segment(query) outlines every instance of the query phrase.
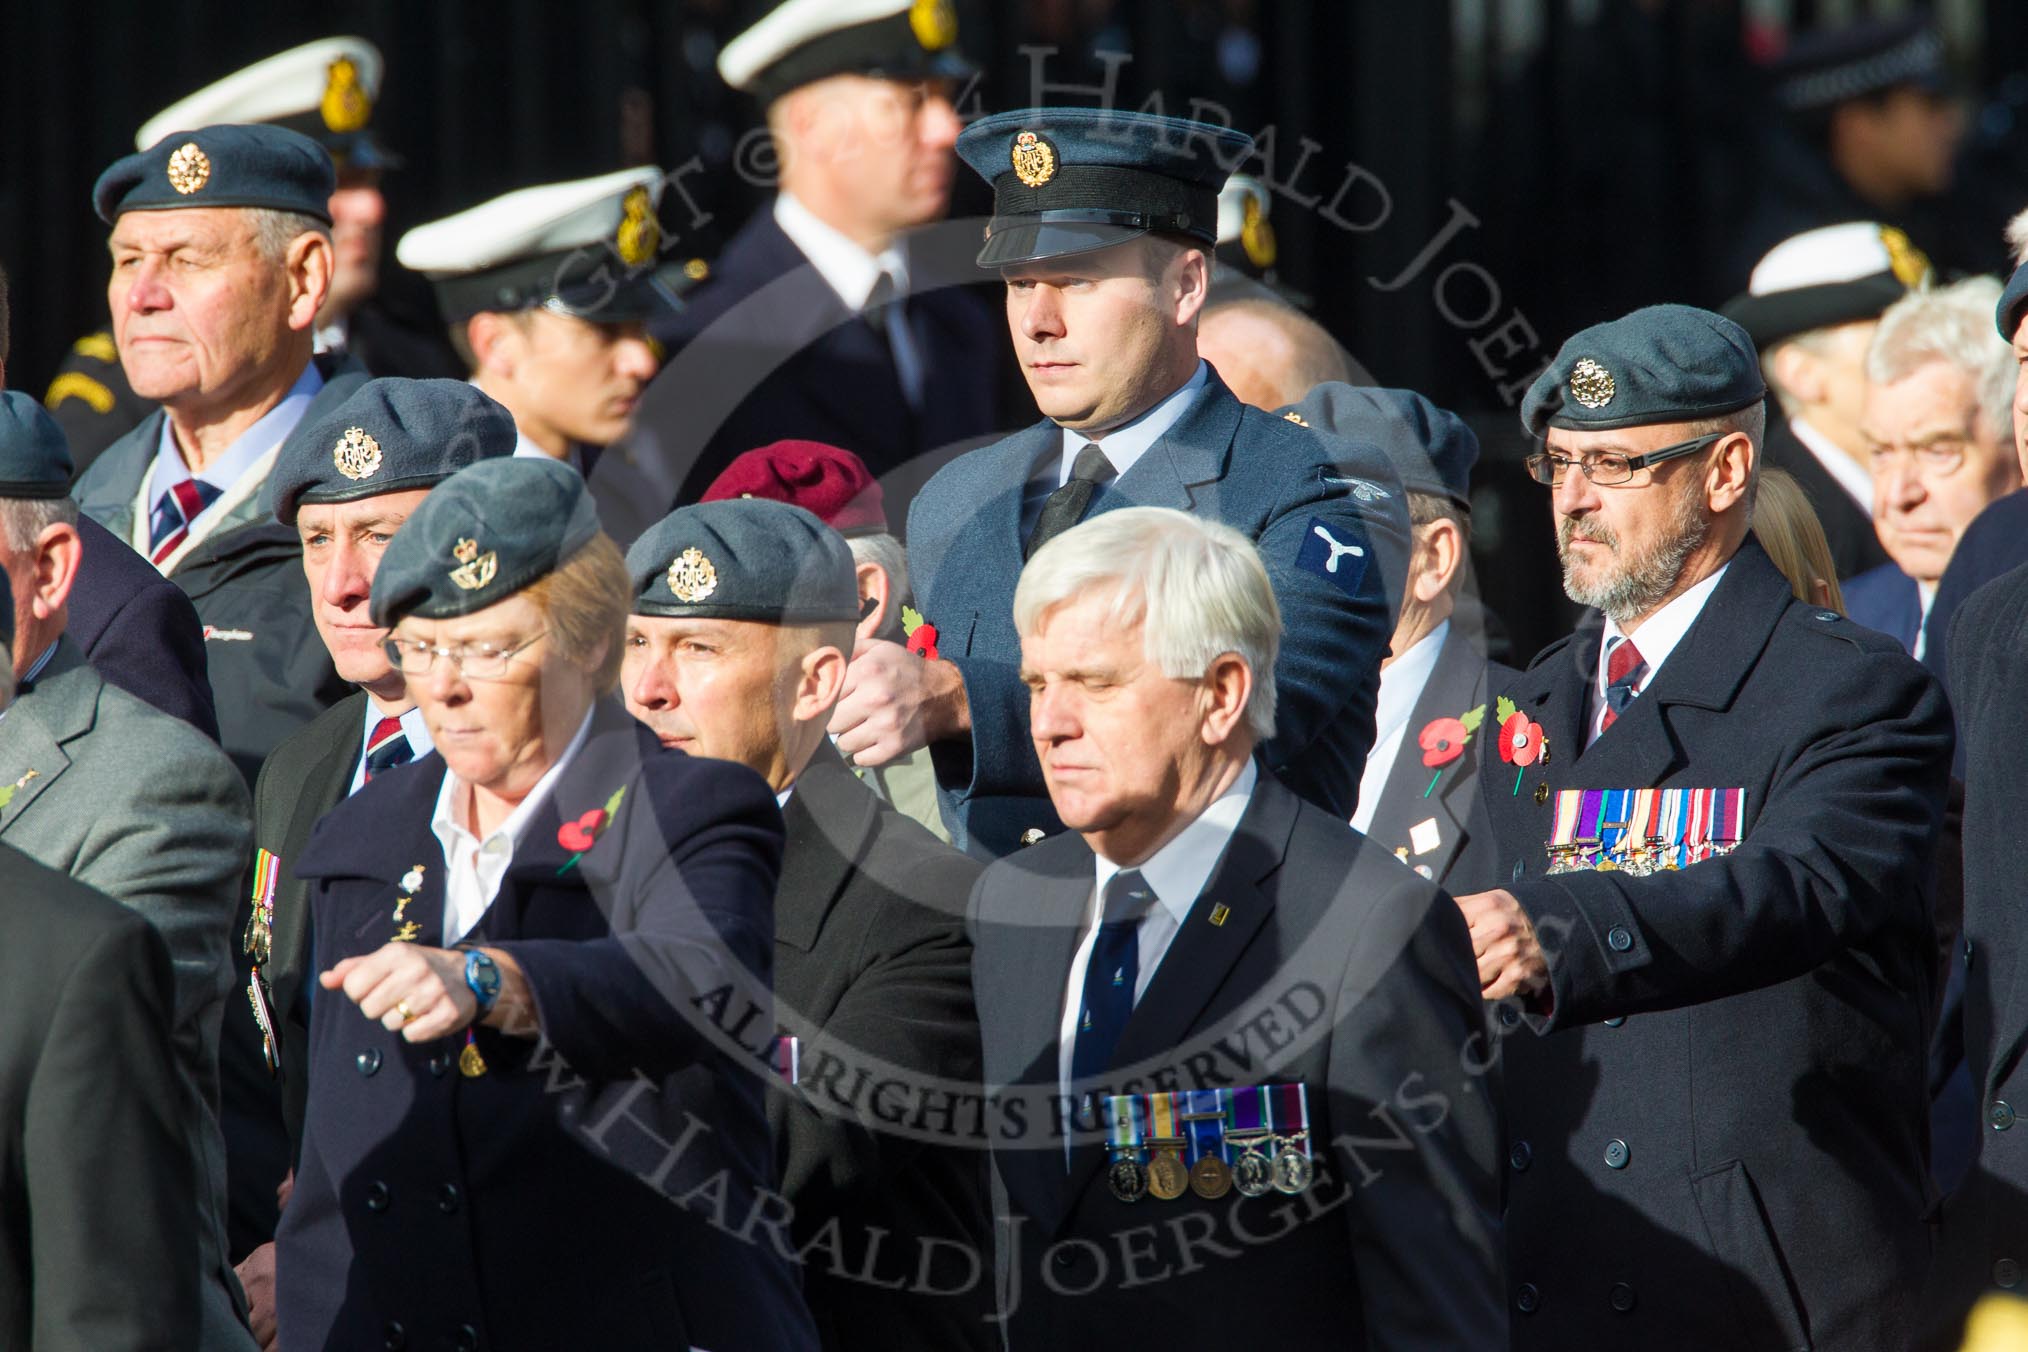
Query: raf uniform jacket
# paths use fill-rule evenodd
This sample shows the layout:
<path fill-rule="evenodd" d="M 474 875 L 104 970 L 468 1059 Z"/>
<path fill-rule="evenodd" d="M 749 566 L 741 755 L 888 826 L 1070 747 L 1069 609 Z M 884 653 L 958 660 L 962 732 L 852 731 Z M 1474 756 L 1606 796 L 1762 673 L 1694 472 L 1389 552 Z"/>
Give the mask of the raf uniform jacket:
<path fill-rule="evenodd" d="M 635 423 L 671 431 L 696 424 L 703 429 L 688 445 L 664 444 L 682 478 L 676 505 L 695 502 L 730 461 L 742 452 L 786 438 L 817 440 L 853 451 L 882 482 L 888 517 L 902 522 L 909 502 L 933 473 L 961 450 L 996 432 L 995 401 L 1004 330 L 996 314 L 969 292 L 955 288 L 925 290 L 906 298 L 905 307 L 922 365 L 922 408 L 914 411 L 904 395 L 888 337 L 850 310 L 764 206 L 731 239 L 708 280 L 684 296 L 685 307 L 667 334 L 671 376 L 652 387 Z M 933 232 L 918 238 L 911 276 L 954 275 L 928 253 L 953 247 Z M 699 406 L 700 395 L 720 401 L 708 414 Z M 980 276 L 967 262 L 961 275 Z M 960 242 L 976 251 L 976 238 Z"/>
<path fill-rule="evenodd" d="M 6 845 L 0 845 L 0 1010 L 0 1320 L 0 1346 L 25 1352 L 162 1352 L 199 1347 L 198 1210 L 170 1033 L 174 996 L 169 960 L 159 933 L 142 917 Z"/>
<path fill-rule="evenodd" d="M 1868 512 L 1860 506 L 1791 429 L 1789 421 L 1770 395 L 1764 463 L 1787 471 L 1803 490 L 1824 531 L 1839 579 L 1850 578 L 1889 562 Z"/>
<path fill-rule="evenodd" d="M 853 775 L 826 740 L 799 778 L 784 811 L 786 839 L 775 913 L 775 988 L 778 1026 L 801 1040 L 799 1088 L 768 1096 L 784 1195 L 794 1212 L 791 1236 L 800 1250 L 832 1226 L 838 1234 L 811 1249 L 804 1273 L 806 1293 L 826 1349 L 984 1349 L 991 1330 L 984 1155 L 967 1131 L 964 1104 L 975 1100 L 981 1064 L 963 908 L 981 867 L 884 803 Z"/>
<path fill-rule="evenodd" d="M 205 1329 L 202 1348 L 245 1346 L 247 1338 L 235 1308 L 241 1294 L 226 1260 L 224 1147 L 217 1111 L 221 1022 L 231 988 L 230 926 L 249 830 L 246 790 L 216 746 L 193 729 L 106 683 L 65 638 L 42 675 L 0 718 L 0 786 L 14 786 L 0 810 L 0 840 L 146 916 L 166 941 L 176 974 L 172 1034 L 180 1081 L 179 1120 L 196 1168 Z"/>
<path fill-rule="evenodd" d="M 1448 896 L 1264 773 L 1231 839 L 1129 1017 L 1109 1067 L 1107 1092 L 1131 1094 L 1276 1084 L 1305 1086 L 1316 1180 L 1304 1194 L 1122 1201 L 1109 1188 L 1106 1152 L 1097 1141 L 1076 1144 L 1067 1167 L 1060 1114 L 1059 1033 L 1067 982 L 1094 888 L 1095 855 L 1080 837 L 1066 833 L 992 864 L 973 893 L 974 957 L 995 1178 L 997 1273 L 1011 1352 L 1078 1346 L 1497 1349 L 1506 1343 L 1500 1272 L 1498 1130 L 1494 1094 L 1470 1068 L 1482 1015 L 1467 928 Z"/>
<path fill-rule="evenodd" d="M 296 531 L 275 521 L 267 484 L 245 498 L 175 564 L 168 575 L 191 598 L 204 625 L 209 678 L 219 716 L 222 744 L 251 786 L 267 756 L 282 740 L 348 692 L 315 630 Z M 106 450 L 73 488 L 82 512 L 123 540 L 132 538 L 135 499 L 155 460 L 164 414 L 157 411 Z M 319 360 L 327 381 L 309 405 L 297 428 L 311 427 L 369 377 L 357 362 Z"/>
<path fill-rule="evenodd" d="M 464 944 L 502 948 L 521 965 L 533 994 L 538 1036 L 472 1030 L 483 1074 L 466 1075 L 463 1037 L 415 1045 L 368 1019 L 342 994 L 319 990 L 311 1015 L 307 1114 L 295 1188 L 277 1231 L 277 1314 L 282 1347 L 351 1348 L 405 1341 L 409 1347 L 813 1349 L 817 1343 L 785 1248 L 764 1099 L 775 1026 L 769 991 L 782 818 L 763 780 L 733 764 L 668 752 L 614 700 L 597 706 L 590 735 L 530 822 L 492 904 Z M 324 817 L 294 869 L 308 883 L 318 965 L 375 952 L 411 923 L 413 942 L 442 946 L 445 865 L 431 822 L 447 766 L 437 753 L 384 773 Z M 567 849 L 558 834 L 625 789 L 588 850 Z"/>
<path fill-rule="evenodd" d="M 1938 687 L 1892 640 L 1799 601 L 1756 541 L 1749 537 L 1674 652 L 1613 726 L 1586 749 L 1602 626 L 1598 618 L 1547 649 L 1505 692 L 1543 731 L 1550 759 L 1525 771 L 1519 792 L 1487 795 L 1506 877 L 1549 957 L 1545 996 L 1497 1008 L 1508 1122 L 1508 1262 L 1516 1349 L 1733 1347 L 1875 1349 L 1902 1346 L 1930 1251 L 1925 1053 L 1936 962 L 1929 896 L 1953 730 Z M 1546 871 L 1558 789 L 1744 789 L 1744 838 L 1729 852 L 1671 872 Z M 1486 738 L 1484 774 L 1514 778 Z"/>
<path fill-rule="evenodd" d="M 1322 436 L 1239 403 L 1215 372 L 1180 419 L 1124 473 L 1094 494 L 1086 520 L 1125 506 L 1163 506 L 1194 512 L 1238 529 L 1258 545 L 1283 615 L 1275 738 L 1263 747 L 1264 762 L 1304 796 L 1344 819 L 1351 816 L 1373 731 L 1379 664 L 1392 637 L 1394 609 L 1407 556 L 1408 521 L 1398 478 L 1379 447 Z M 1046 419 L 1032 428 L 963 456 L 938 474 L 911 508 L 910 563 L 919 610 L 937 629 L 937 647 L 963 673 L 972 727 L 969 739 L 931 744 L 947 819 L 959 844 L 976 854 L 1006 855 L 1030 830 L 1059 831 L 1030 737 L 1028 692 L 1019 679 L 1020 646 L 1011 600 L 1023 564 L 1022 499 L 1032 471 L 1045 456 L 1053 467 L 1062 447 L 1062 429 Z"/>
<path fill-rule="evenodd" d="M 1436 718 L 1458 718 L 1476 707 L 1484 710 L 1475 739 L 1497 736 L 1498 723 L 1490 696 L 1518 672 L 1488 660 L 1454 621 L 1411 714 L 1366 837 L 1455 894 L 1494 886 L 1498 852 L 1485 806 L 1477 759 L 1469 744 L 1457 758 L 1439 767 L 1426 766 L 1416 737 Z"/>
<path fill-rule="evenodd" d="M 69 600 L 65 631 L 105 679 L 168 714 L 183 719 L 217 742 L 219 729 L 208 676 L 201 621 L 187 595 L 126 544 L 89 517 L 80 516 L 78 527 L 83 543 L 81 564 Z"/>

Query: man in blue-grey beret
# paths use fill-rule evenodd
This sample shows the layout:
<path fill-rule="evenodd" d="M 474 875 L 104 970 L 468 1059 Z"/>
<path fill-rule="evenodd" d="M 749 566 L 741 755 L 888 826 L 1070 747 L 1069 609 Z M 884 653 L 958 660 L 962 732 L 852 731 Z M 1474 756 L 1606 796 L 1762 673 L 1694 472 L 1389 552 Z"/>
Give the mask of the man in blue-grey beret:
<path fill-rule="evenodd" d="M 1764 421 L 1764 387 L 1753 343 L 1732 321 L 1687 306 L 1659 305 L 1584 330 L 1568 340 L 1523 399 L 1522 421 L 1540 444 L 1528 467 L 1549 492 L 1567 594 L 1596 612 L 1499 692 L 1474 747 L 1499 850 L 1500 889 L 1460 896 L 1489 1000 L 1508 1126 L 1507 1256 L 1515 1347 L 1903 1346 L 1930 1254 L 1925 1050 L 1937 968 L 1931 879 L 1952 743 L 1951 718 L 1938 685 L 1894 641 L 1799 600 L 1750 532 Z"/>
<path fill-rule="evenodd" d="M 127 542 L 190 595 L 206 628 L 208 664 L 225 747 L 250 781 L 274 746 L 345 691 L 305 626 L 293 533 L 276 524 L 262 492 L 282 443 L 305 417 L 324 412 L 367 377 L 356 363 L 313 358 L 313 330 L 333 269 L 328 203 L 335 178 L 328 152 L 306 136 L 274 125 L 221 125 L 174 133 L 107 168 L 94 187 L 94 207 L 111 229 L 108 297 L 122 365 L 136 393 L 162 407 L 93 462 L 73 489 L 81 511 Z"/>
<path fill-rule="evenodd" d="M 1241 405 L 1197 351 L 1197 321 L 1206 297 L 1220 186 L 1252 141 L 1228 129 L 1171 118 L 1083 109 L 1038 108 L 984 118 L 960 137 L 959 155 L 994 187 L 994 213 L 978 263 L 1001 273 L 1018 361 L 1045 418 L 1034 427 L 962 457 L 938 473 L 911 508 L 907 535 L 919 609 L 935 632 L 940 659 L 926 662 L 891 642 L 863 645 L 832 725 L 841 753 L 875 766 L 927 744 L 936 763 L 946 820 L 968 850 L 994 856 L 1058 829 L 1030 733 L 1010 601 L 1024 558 L 1087 516 L 1131 505 L 1173 506 L 1237 527 L 1262 549 L 1286 622 L 1276 734 L 1262 749 L 1267 766 L 1312 801 L 1349 817 L 1373 734 L 1374 699 L 1407 553 L 1407 520 L 1393 469 L 1375 445 L 1327 442 L 1280 417 Z M 1361 501 L 1347 486 L 1356 479 L 1389 486 L 1385 496 Z"/>
<path fill-rule="evenodd" d="M 374 776 L 431 751 L 428 729 L 383 646 L 388 633 L 367 614 L 377 566 L 389 543 L 434 486 L 468 464 L 513 454 L 516 430 L 506 410 L 464 381 L 381 378 L 367 383 L 289 440 L 269 479 L 276 519 L 299 536 L 314 628 L 340 677 L 356 689 L 281 744 L 263 765 L 254 794 L 254 841 L 260 856 L 253 898 L 239 919 L 240 983 L 261 983 L 267 1023 L 263 1027 L 253 1001 L 234 1007 L 224 1041 L 223 1062 L 234 1246 L 259 1333 L 272 1324 L 272 1233 L 277 1219 L 276 1196 L 300 1142 L 307 1083 L 309 929 L 306 886 L 291 871 L 319 819 Z"/>

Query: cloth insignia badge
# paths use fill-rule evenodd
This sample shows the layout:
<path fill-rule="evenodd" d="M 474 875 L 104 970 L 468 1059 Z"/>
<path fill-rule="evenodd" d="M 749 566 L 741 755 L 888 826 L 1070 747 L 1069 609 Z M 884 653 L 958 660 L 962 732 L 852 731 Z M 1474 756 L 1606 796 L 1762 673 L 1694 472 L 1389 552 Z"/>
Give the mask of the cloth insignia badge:
<path fill-rule="evenodd" d="M 1297 567 L 1326 578 L 1348 595 L 1357 595 L 1369 556 L 1362 535 L 1351 540 L 1341 539 L 1337 532 L 1351 533 L 1356 529 L 1344 523 L 1329 523 L 1313 516 L 1299 546 L 1296 561 Z"/>

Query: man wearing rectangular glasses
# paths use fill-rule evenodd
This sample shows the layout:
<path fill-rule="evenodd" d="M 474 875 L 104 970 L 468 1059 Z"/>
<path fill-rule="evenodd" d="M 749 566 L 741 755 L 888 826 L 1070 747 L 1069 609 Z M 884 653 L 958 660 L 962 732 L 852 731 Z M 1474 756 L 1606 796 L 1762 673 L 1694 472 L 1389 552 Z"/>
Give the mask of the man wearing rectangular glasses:
<path fill-rule="evenodd" d="M 1497 1039 L 1509 1132 L 1506 1234 L 1514 1347 L 1902 1346 L 1929 1255 L 1925 1052 L 1935 969 L 1929 879 L 1953 739 L 1938 686 L 1894 641 L 1797 599 L 1750 531 L 1766 393 L 1751 339 L 1728 319 L 1689 307 L 1660 305 L 1573 336 L 1523 400 L 1523 422 L 1544 444 L 1529 466 L 1550 493 L 1567 594 L 1598 611 L 1507 686 L 1479 768 L 1507 888 L 1462 896 Z"/>

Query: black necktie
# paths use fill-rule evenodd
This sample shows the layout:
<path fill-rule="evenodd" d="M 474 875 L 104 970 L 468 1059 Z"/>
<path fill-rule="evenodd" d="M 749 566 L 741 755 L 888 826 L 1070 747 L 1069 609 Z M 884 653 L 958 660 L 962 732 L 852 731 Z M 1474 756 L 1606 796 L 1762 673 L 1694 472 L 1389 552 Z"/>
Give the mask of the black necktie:
<path fill-rule="evenodd" d="M 1097 488 L 1115 477 L 1114 467 L 1096 443 L 1086 442 L 1074 460 L 1070 479 L 1047 497 L 1024 549 L 1024 561 L 1052 539 L 1079 523 L 1087 511 Z"/>
<path fill-rule="evenodd" d="M 882 271 L 876 279 L 862 308 L 862 318 L 877 332 L 885 335 L 890 317 L 899 307 L 896 284 L 892 273 Z"/>

